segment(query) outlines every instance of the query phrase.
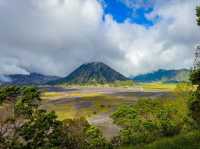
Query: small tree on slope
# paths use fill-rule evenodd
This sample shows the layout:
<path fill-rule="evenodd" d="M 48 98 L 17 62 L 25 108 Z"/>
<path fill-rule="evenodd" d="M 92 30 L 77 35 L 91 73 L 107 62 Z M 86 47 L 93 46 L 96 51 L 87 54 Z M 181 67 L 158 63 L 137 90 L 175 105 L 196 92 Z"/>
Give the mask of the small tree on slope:
<path fill-rule="evenodd" d="M 191 116 L 195 122 L 196 122 L 199 127 L 200 127 L 200 67 L 198 66 L 194 66 L 194 69 L 191 74 L 190 79 L 193 85 L 197 85 L 197 89 L 196 90 L 193 94 L 191 99 L 189 103 L 189 107 Z M 199 5 L 196 9 L 197 23 L 200 27 L 200 7 Z M 196 57 L 197 55 L 196 59 L 200 58 L 197 54 Z"/>

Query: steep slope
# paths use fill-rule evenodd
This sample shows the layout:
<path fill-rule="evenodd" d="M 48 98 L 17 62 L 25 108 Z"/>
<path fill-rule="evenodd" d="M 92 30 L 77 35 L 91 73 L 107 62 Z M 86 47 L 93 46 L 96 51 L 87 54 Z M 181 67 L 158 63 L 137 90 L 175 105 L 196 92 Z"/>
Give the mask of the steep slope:
<path fill-rule="evenodd" d="M 79 67 L 74 71 L 66 77 L 62 79 L 61 79 L 51 82 L 52 84 L 65 83 L 89 83 L 93 82 L 102 83 L 108 83 L 116 81 L 121 81 L 128 80 L 128 78 L 127 78 L 113 69 L 111 68 L 107 65 L 103 63 L 99 62 L 94 62 L 90 63 L 84 64 Z"/>
<path fill-rule="evenodd" d="M 5 81 L 0 82 L 3 84 L 8 84 L 23 85 L 30 85 L 28 84 L 39 85 L 46 84 L 47 82 L 59 79 L 59 77 L 55 76 L 48 76 L 36 73 L 31 73 L 28 75 L 20 74 L 6 75 L 4 76 L 10 80 L 5 82 Z"/>
<path fill-rule="evenodd" d="M 190 71 L 187 69 L 172 70 L 168 70 L 160 69 L 158 70 L 150 73 L 139 75 L 138 76 L 131 78 L 135 81 L 138 82 L 184 82 L 189 80 Z"/>

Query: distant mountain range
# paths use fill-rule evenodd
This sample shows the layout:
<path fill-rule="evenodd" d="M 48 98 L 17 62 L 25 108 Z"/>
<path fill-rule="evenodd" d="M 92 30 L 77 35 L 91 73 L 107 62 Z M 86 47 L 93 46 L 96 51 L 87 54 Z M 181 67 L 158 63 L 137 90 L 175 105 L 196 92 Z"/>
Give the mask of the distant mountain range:
<path fill-rule="evenodd" d="M 21 74 L 5 75 L 0 79 L 0 81 L 1 79 L 0 84 L 7 84 L 24 85 L 31 85 L 29 84 L 38 85 L 42 85 L 47 83 L 47 82 L 59 79 L 61 77 L 53 76 L 49 76 L 36 73 L 30 73 L 29 75 Z"/>
<path fill-rule="evenodd" d="M 147 82 L 145 83 L 152 82 L 160 82 L 171 83 L 184 82 L 188 82 L 189 80 L 190 70 L 186 69 L 172 70 L 168 70 L 160 69 L 158 70 L 153 72 L 140 75 L 139 75 L 135 77 L 131 77 L 131 79 L 132 79 L 136 82 Z"/>
<path fill-rule="evenodd" d="M 122 81 L 129 80 L 129 79 L 113 69 L 107 65 L 103 63 L 99 62 L 91 62 L 93 63 L 88 63 L 84 64 L 79 67 L 66 77 L 53 81 L 49 82 L 52 84 L 67 83 L 79 83 L 77 84 L 86 83 L 93 83 L 91 82 L 100 83 L 108 83 L 118 81 Z"/>
<path fill-rule="evenodd" d="M 6 75 L 0 76 L 0 84 L 10 84 L 23 85 L 27 85 L 31 84 L 36 85 L 53 84 L 68 83 L 75 84 L 75 83 L 79 84 L 86 83 L 109 83 L 117 81 L 121 81 L 132 80 L 136 82 L 169 82 L 167 83 L 174 82 L 185 82 L 189 81 L 190 70 L 186 69 L 172 70 L 168 70 L 160 69 L 156 71 L 149 73 L 144 74 L 133 77 L 128 78 L 124 76 L 107 65 L 101 62 L 90 62 L 92 63 L 87 63 L 80 66 L 67 76 L 65 77 L 61 77 L 44 75 L 37 73 L 31 73 L 28 75 L 20 74 Z"/>

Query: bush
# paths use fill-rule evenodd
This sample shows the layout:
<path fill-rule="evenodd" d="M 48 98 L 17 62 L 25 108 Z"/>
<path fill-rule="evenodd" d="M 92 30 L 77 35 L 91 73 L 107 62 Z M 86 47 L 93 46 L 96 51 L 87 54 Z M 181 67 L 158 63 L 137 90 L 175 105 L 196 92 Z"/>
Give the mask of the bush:
<path fill-rule="evenodd" d="M 195 91 L 190 99 L 188 104 L 190 112 L 190 115 L 194 121 L 198 126 L 200 129 L 200 87 L 198 87 L 196 91 Z"/>
<path fill-rule="evenodd" d="M 21 93 L 21 88 L 20 88 L 16 86 L 4 86 L 0 88 L 0 103 L 1 103 L 6 100 L 12 101 L 13 102 L 15 100 L 18 95 L 19 97 L 20 91 Z"/>
<path fill-rule="evenodd" d="M 173 136 L 177 135 L 181 132 L 185 122 L 185 118 L 187 115 L 183 115 L 179 114 L 183 111 L 178 111 L 175 103 L 180 101 L 176 100 L 148 99 L 143 99 L 138 101 L 133 105 L 124 105 L 118 108 L 111 116 L 116 124 L 121 126 L 123 128 L 120 132 L 120 135 L 113 140 L 113 141 L 116 146 L 116 142 L 120 143 L 121 144 L 130 144 L 134 145 L 145 144 L 150 143 L 162 137 Z"/>
<path fill-rule="evenodd" d="M 125 127 L 130 125 L 135 119 L 137 115 L 136 111 L 132 106 L 126 105 L 122 105 L 124 106 L 120 106 L 117 111 L 114 112 L 111 117 L 112 117 L 115 123 L 117 124 Z"/>
<path fill-rule="evenodd" d="M 142 148 L 147 149 L 199 149 L 200 147 L 200 141 L 199 143 L 200 137 L 200 132 L 198 131 L 193 131 L 195 132 L 191 132 L 186 134 L 182 134 L 171 138 L 167 138 L 161 139 L 157 141 L 156 141 L 152 144 L 148 145 Z"/>
<path fill-rule="evenodd" d="M 83 118 L 72 120 L 59 121 L 56 116 L 54 112 L 48 112 L 44 110 L 39 108 L 40 104 L 40 97 L 39 92 L 36 88 L 30 87 L 22 87 L 20 88 L 10 87 L 8 88 L 4 88 L 3 93 L 7 99 L 12 97 L 15 105 L 14 116 L 0 125 L 2 127 L 0 133 L 0 148 L 25 149 L 62 149 L 99 149 L 108 149 L 113 148 L 105 139 L 101 133 L 97 128 L 92 126 Z"/>
<path fill-rule="evenodd" d="M 85 137 L 88 147 L 86 148 L 91 149 L 107 149 L 112 148 L 111 145 L 109 145 L 105 139 L 100 131 L 100 130 L 93 126 L 88 127 L 85 131 L 86 135 L 86 137 Z"/>

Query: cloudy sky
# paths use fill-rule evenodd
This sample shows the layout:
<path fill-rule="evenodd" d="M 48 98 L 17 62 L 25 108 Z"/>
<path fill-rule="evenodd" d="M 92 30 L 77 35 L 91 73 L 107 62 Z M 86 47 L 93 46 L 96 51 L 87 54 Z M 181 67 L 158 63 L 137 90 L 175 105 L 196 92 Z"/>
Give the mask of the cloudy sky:
<path fill-rule="evenodd" d="M 195 45 L 200 41 L 200 27 L 197 26 L 195 20 L 195 7 L 200 4 L 200 0 L 0 0 L 0 74 L 11 74 L 15 73 L 26 74 L 29 72 L 36 72 L 46 74 L 65 76 L 81 64 L 94 61 L 100 61 L 109 65 L 125 75 L 134 75 L 151 71 L 161 68 L 168 69 L 188 68 L 192 67 L 194 49 Z"/>

